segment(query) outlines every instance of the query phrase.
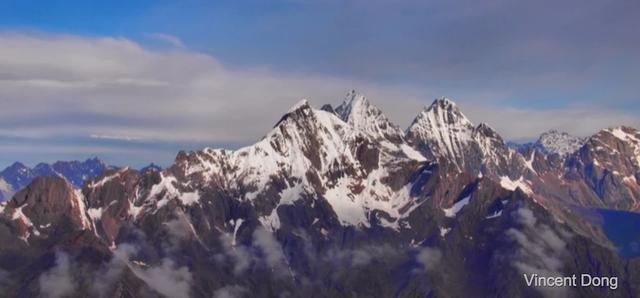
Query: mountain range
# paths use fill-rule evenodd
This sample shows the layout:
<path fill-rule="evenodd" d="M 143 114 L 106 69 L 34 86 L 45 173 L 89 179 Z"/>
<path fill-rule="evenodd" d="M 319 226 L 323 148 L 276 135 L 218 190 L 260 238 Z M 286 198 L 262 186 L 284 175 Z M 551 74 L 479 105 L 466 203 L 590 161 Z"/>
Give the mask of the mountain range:
<path fill-rule="evenodd" d="M 37 164 L 34 168 L 30 168 L 19 162 L 14 163 L 0 172 L 0 202 L 4 199 L 9 199 L 15 192 L 20 190 L 30 184 L 34 178 L 42 176 L 58 176 L 63 177 L 70 183 L 77 188 L 81 188 L 85 181 L 98 175 L 108 168 L 103 161 L 95 157 L 82 161 L 59 161 L 52 164 L 44 163 Z"/>
<path fill-rule="evenodd" d="M 86 181 L 97 176 L 106 170 L 115 167 L 106 165 L 103 161 L 96 157 L 92 157 L 84 161 L 58 161 L 52 164 L 44 163 L 39 163 L 33 169 L 17 161 L 0 172 L 0 201 L 6 200 L 10 199 L 13 194 L 29 185 L 35 177 L 50 177 L 57 176 L 65 179 L 76 188 L 82 188 Z M 152 163 L 140 169 L 141 172 L 150 171 L 159 171 L 163 168 L 153 163 Z"/>
<path fill-rule="evenodd" d="M 338 106 L 325 105 L 315 110 L 306 99 L 291 107 L 260 141 L 238 150 L 208 149 L 178 153 L 173 164 L 165 169 L 140 171 L 130 168 L 108 168 L 83 182 L 61 175 L 34 178 L 0 208 L 0 289 L 11 297 L 53 296 L 148 297 L 632 297 L 640 296 L 640 248 L 635 226 L 623 225 L 635 217 L 640 207 L 640 132 L 630 127 L 605 128 L 587 139 L 577 139 L 558 132 L 545 133 L 538 142 L 523 146 L 509 145 L 487 124 L 474 125 L 451 99 L 440 98 L 419 112 L 407 130 L 400 129 L 363 95 L 352 90 Z M 547 276 L 581 275 L 616 277 L 616 285 L 547 288 L 527 286 L 524 274 Z M 19 180 L 5 180 L 11 186 Z"/>

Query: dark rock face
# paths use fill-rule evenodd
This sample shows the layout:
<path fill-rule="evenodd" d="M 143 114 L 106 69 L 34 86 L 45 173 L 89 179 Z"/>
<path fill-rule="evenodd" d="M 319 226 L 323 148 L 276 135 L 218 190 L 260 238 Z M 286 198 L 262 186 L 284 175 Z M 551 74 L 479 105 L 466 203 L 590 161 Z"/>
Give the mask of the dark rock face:
<path fill-rule="evenodd" d="M 61 235 L 91 228 L 90 223 L 85 213 L 84 199 L 79 191 L 74 190 L 64 179 L 57 177 L 38 177 L 27 187 L 18 193 L 3 206 L 4 211 L 3 216 L 7 221 L 7 228 L 13 232 L 16 237 L 28 244 L 31 240 L 39 242 L 46 242 Z"/>
<path fill-rule="evenodd" d="M 80 230 L 84 228 L 89 228 L 89 222 L 85 215 L 84 199 L 81 193 L 77 191 L 63 179 L 58 177 L 38 177 L 26 188 L 16 194 L 11 201 L 8 202 L 6 208 L 14 208 L 14 219 L 19 212 L 24 218 L 28 218 L 34 229 L 49 226 L 54 229 L 59 229 L 63 232 L 68 229 L 75 230 Z M 18 207 L 21 211 L 17 211 Z M 20 221 L 24 221 L 20 217 Z"/>
<path fill-rule="evenodd" d="M 586 143 L 580 152 L 563 158 L 533 149 L 521 153 L 509 148 L 498 134 L 487 125 L 467 125 L 454 103 L 444 99 L 434 102 L 440 111 L 403 135 L 366 99 L 352 91 L 340 108 L 315 110 L 305 100 L 295 106 L 256 144 L 233 151 L 213 149 L 178 153 L 174 164 L 163 170 L 108 169 L 85 183 L 80 192 L 60 177 L 37 178 L 0 208 L 0 276 L 6 271 L 0 290 L 10 296 L 33 297 L 52 290 L 51 284 L 66 285 L 55 289 L 68 296 L 141 297 L 219 297 L 226 294 L 241 297 L 309 296 L 314 297 L 543 297 L 551 295 L 566 297 L 638 297 L 639 262 L 618 256 L 592 217 L 578 211 L 594 206 L 615 206 L 632 209 L 635 198 L 628 175 L 637 175 L 631 129 L 606 133 Z M 619 277 L 619 288 L 565 288 L 553 292 L 526 286 L 523 274 L 532 272 L 567 276 L 584 273 Z M 603 141 L 621 155 L 596 152 Z"/>

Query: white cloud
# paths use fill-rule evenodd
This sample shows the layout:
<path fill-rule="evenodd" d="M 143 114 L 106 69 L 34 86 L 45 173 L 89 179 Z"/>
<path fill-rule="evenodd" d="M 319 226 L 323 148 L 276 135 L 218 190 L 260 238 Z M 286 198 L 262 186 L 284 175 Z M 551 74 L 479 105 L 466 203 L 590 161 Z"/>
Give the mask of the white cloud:
<path fill-rule="evenodd" d="M 223 233 L 220 237 L 220 242 L 222 246 L 224 254 L 220 254 L 216 255 L 216 260 L 221 263 L 228 260 L 232 261 L 233 267 L 233 271 L 234 275 L 238 276 L 242 275 L 245 271 L 249 269 L 254 262 L 256 261 L 250 250 L 246 247 L 241 245 L 235 246 L 232 243 L 233 241 L 231 236 Z"/>
<path fill-rule="evenodd" d="M 281 246 L 279 242 L 275 239 L 273 234 L 265 229 L 261 228 L 257 228 L 253 234 L 253 240 L 256 247 L 260 248 L 260 249 L 264 255 L 264 260 L 267 266 L 272 269 L 274 273 L 280 276 L 284 276 L 289 269 Z"/>
<path fill-rule="evenodd" d="M 107 135 L 95 134 L 91 134 L 89 137 L 93 139 L 98 139 L 113 140 L 132 141 L 137 141 L 142 140 L 142 138 L 133 136 L 119 135 Z"/>
<path fill-rule="evenodd" d="M 593 133 L 600 128 L 620 124 L 639 126 L 640 122 L 634 115 L 595 106 L 566 107 L 552 110 L 520 109 L 495 104 L 495 98 L 504 98 L 505 94 L 469 94 L 456 90 L 440 90 L 394 84 L 380 84 L 345 78 L 303 73 L 284 73 L 262 68 L 236 69 L 224 66 L 215 57 L 183 48 L 147 48 L 129 39 L 109 37 L 85 37 L 66 35 L 5 33 L 0 33 L 0 136 L 14 136 L 40 138 L 75 137 L 176 142 L 204 142 L 213 144 L 250 143 L 264 135 L 287 109 L 301 98 L 310 98 L 313 106 L 318 107 L 325 103 L 337 104 L 348 90 L 355 88 L 363 92 L 402 127 L 408 125 L 421 108 L 439 95 L 453 95 L 468 116 L 476 122 L 488 122 L 508 139 L 531 138 L 548 129 L 558 128 L 582 135 Z M 155 37 L 169 39 L 164 34 Z"/>
<path fill-rule="evenodd" d="M 105 294 L 111 286 L 121 278 L 125 269 L 130 269 L 135 275 L 146 283 L 151 288 L 161 294 L 168 297 L 185 298 L 189 297 L 191 284 L 193 277 L 188 268 L 183 266 L 179 267 L 174 261 L 168 258 L 161 259 L 159 265 L 142 267 L 132 263 L 130 260 L 139 250 L 137 246 L 125 243 L 126 244 L 120 244 L 114 252 L 111 260 L 103 270 L 95 273 L 94 278 L 95 282 L 92 285 L 92 289 L 95 295 L 101 296 Z"/>
<path fill-rule="evenodd" d="M 179 267 L 171 260 L 165 257 L 159 266 L 150 267 L 145 269 L 134 267 L 132 269 L 135 274 L 144 281 L 152 288 L 158 292 L 168 297 L 185 298 L 189 298 L 190 286 L 192 279 L 192 275 L 187 267 Z"/>
<path fill-rule="evenodd" d="M 442 257 L 442 253 L 438 248 L 425 247 L 420 249 L 416 257 L 417 262 L 422 266 L 421 270 L 428 271 L 433 271 L 436 266 L 441 262 Z"/>
<path fill-rule="evenodd" d="M 129 262 L 129 257 L 137 252 L 137 247 L 126 243 L 118 246 L 116 250 L 114 251 L 112 259 L 99 271 L 95 272 L 93 278 L 94 282 L 91 283 L 91 287 L 90 289 L 96 297 L 107 297 L 108 290 L 120 279 L 122 274 L 127 267 Z"/>
<path fill-rule="evenodd" d="M 635 127 L 640 127 L 640 119 L 632 114 L 603 107 L 583 105 L 575 105 L 563 108 L 543 109 L 485 106 L 476 104 L 471 104 L 468 109 L 463 107 L 467 116 L 477 123 L 486 122 L 492 127 L 499 131 L 505 139 L 525 139 L 537 138 L 541 133 L 551 129 L 558 129 L 569 132 L 578 136 L 590 136 L 602 129 L 615 126 L 624 125 Z"/>
<path fill-rule="evenodd" d="M 518 246 L 515 250 L 514 257 L 512 261 L 512 265 L 523 274 L 537 274 L 541 276 L 563 276 L 562 272 L 564 266 L 563 261 L 569 253 L 566 248 L 566 241 L 563 237 L 571 237 L 570 234 L 562 235 L 557 233 L 549 226 L 538 221 L 533 212 L 525 207 L 521 207 L 512 214 L 516 222 L 522 225 L 522 229 L 511 228 L 506 231 L 507 237 L 515 242 Z M 546 297 L 567 297 L 567 288 L 562 287 L 554 288 L 546 288 L 536 288 Z"/>
<path fill-rule="evenodd" d="M 159 33 L 152 33 L 148 35 L 150 36 L 150 37 L 169 44 L 175 47 L 182 48 L 186 48 L 185 44 L 182 41 L 182 40 L 175 36 L 169 34 Z"/>
<path fill-rule="evenodd" d="M 218 289 L 214 292 L 213 297 L 214 298 L 232 298 L 245 297 L 248 293 L 249 291 L 245 288 L 241 286 L 235 285 L 229 285 L 231 286 L 226 286 Z"/>
<path fill-rule="evenodd" d="M 76 290 L 76 285 L 71 274 L 71 267 L 69 255 L 63 252 L 56 252 L 55 257 L 55 266 L 40 275 L 39 280 L 41 295 L 44 297 L 56 298 L 70 295 Z"/>
<path fill-rule="evenodd" d="M 0 112 L 0 123 L 7 134 L 38 137 L 73 136 L 97 137 L 104 136 L 114 137 L 131 136 L 142 139 L 177 141 L 250 142 L 261 137 L 293 103 L 304 97 L 311 97 L 317 106 L 327 102 L 337 103 L 339 99 L 348 89 L 359 86 L 373 94 L 382 89 L 352 80 L 301 74 L 282 74 L 263 69 L 230 69 L 221 65 L 214 57 L 187 50 L 147 49 L 130 40 L 119 38 L 90 38 L 61 35 L 32 35 L 0 33 L 0 98 L 3 108 Z M 385 95 L 394 91 L 383 91 Z"/>

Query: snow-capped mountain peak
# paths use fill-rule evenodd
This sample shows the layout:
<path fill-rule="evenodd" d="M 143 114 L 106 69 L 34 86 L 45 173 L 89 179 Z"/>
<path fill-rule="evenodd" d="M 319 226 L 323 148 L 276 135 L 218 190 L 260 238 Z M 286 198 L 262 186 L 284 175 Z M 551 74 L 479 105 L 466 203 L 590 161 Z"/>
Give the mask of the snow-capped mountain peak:
<path fill-rule="evenodd" d="M 369 102 L 369 100 L 362 94 L 353 90 L 346 95 L 342 104 L 335 108 L 335 113 L 344 121 L 354 128 L 361 131 L 375 139 L 385 139 L 395 143 L 401 143 L 403 140 L 403 134 L 401 130 L 387 118 L 379 108 Z"/>
<path fill-rule="evenodd" d="M 310 108 L 309 104 L 308 99 L 302 99 L 299 101 L 290 108 L 287 113 L 291 113 L 296 111 L 308 108 Z"/>
<path fill-rule="evenodd" d="M 585 143 L 586 139 L 578 137 L 573 136 L 565 132 L 561 132 L 557 130 L 553 129 L 542 134 L 536 143 L 536 148 L 547 154 L 558 154 L 561 156 L 565 156 L 576 151 Z"/>
<path fill-rule="evenodd" d="M 432 157 L 444 157 L 454 160 L 458 160 L 463 159 L 463 152 L 468 142 L 472 140 L 472 134 L 474 129 L 473 125 L 453 101 L 445 97 L 437 98 L 429 107 L 422 110 L 414 120 L 407 130 L 407 138 L 420 141 L 416 145 L 429 152 Z"/>
<path fill-rule="evenodd" d="M 338 106 L 335 110 L 338 115 L 342 119 L 346 122 L 353 121 L 357 121 L 365 117 L 365 115 L 370 106 L 369 102 L 366 97 L 362 94 L 353 90 L 347 93 L 342 104 Z"/>
<path fill-rule="evenodd" d="M 462 112 L 457 104 L 445 97 L 437 98 L 429 107 L 421 111 L 407 130 L 406 140 L 426 156 L 432 158 L 443 159 L 455 165 L 459 171 L 469 172 L 474 175 L 484 174 L 493 177 L 512 176 L 514 169 L 521 169 L 525 167 L 523 159 L 513 158 L 513 154 L 505 144 L 498 132 L 485 123 L 481 123 L 476 127 Z"/>
<path fill-rule="evenodd" d="M 488 138 L 496 140 L 502 143 L 504 143 L 504 142 L 502 138 L 497 131 L 487 124 L 485 123 L 480 123 L 475 129 L 475 133 L 483 136 Z"/>
<path fill-rule="evenodd" d="M 436 106 L 441 107 L 447 109 L 458 109 L 458 107 L 456 103 L 448 97 L 443 96 L 435 99 L 435 100 L 432 104 L 432 106 Z"/>
<path fill-rule="evenodd" d="M 361 96 L 354 94 L 334 113 L 310 108 L 306 101 L 296 104 L 263 139 L 252 145 L 233 151 L 206 150 L 184 154 L 176 160 L 182 173 L 194 181 L 201 181 L 205 184 L 216 183 L 218 188 L 233 192 L 248 190 L 243 199 L 260 204 L 268 204 L 273 208 L 264 208 L 259 216 L 265 227 L 276 228 L 280 225 L 278 211 L 279 206 L 288 205 L 301 198 L 322 196 L 334 209 L 340 222 L 352 225 L 369 225 L 368 212 L 374 209 L 381 210 L 390 216 L 385 224 L 397 226 L 397 222 L 407 211 L 416 206 L 408 192 L 408 188 L 396 193 L 394 186 L 390 183 L 403 168 L 416 165 L 415 161 L 425 159 L 405 143 L 393 144 L 387 139 L 378 139 L 373 136 L 386 137 L 384 127 L 390 128 L 387 118 Z"/>
<path fill-rule="evenodd" d="M 469 119 L 463 114 L 457 104 L 445 97 L 440 97 L 433 102 L 429 107 L 425 107 L 415 119 L 409 128 L 409 131 L 421 129 L 434 130 L 443 128 L 457 132 L 468 131 L 473 129 L 473 125 Z"/>

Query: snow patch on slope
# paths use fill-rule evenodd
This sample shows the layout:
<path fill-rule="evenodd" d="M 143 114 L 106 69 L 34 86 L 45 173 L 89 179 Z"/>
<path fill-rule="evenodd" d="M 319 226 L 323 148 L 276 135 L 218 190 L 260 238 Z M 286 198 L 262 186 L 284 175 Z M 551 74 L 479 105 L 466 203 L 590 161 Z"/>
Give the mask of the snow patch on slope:
<path fill-rule="evenodd" d="M 634 149 L 634 153 L 636 161 L 636 166 L 640 166 L 640 136 L 636 131 L 636 134 L 625 132 L 622 127 L 618 127 L 613 129 L 608 130 L 611 134 L 617 138 L 630 144 Z"/>
<path fill-rule="evenodd" d="M 17 208 L 15 208 L 12 216 L 12 220 L 15 220 L 20 221 L 25 225 L 27 229 L 24 234 L 20 235 L 18 238 L 22 240 L 26 243 L 28 244 L 28 238 L 30 237 L 31 233 L 28 229 L 33 229 L 34 230 L 34 234 L 38 235 L 40 234 L 34 226 L 31 220 L 24 214 L 22 210 L 23 208 L 28 206 L 28 204 L 23 204 L 23 205 Z"/>
<path fill-rule="evenodd" d="M 279 207 L 285 205 L 292 205 L 296 201 L 301 198 L 304 188 L 302 184 L 298 184 L 292 187 L 285 189 L 280 192 L 280 198 L 278 203 L 273 209 L 269 215 L 263 216 L 259 218 L 260 221 L 264 227 L 272 231 L 274 231 L 280 228 L 280 220 L 277 212 Z"/>
<path fill-rule="evenodd" d="M 115 173 L 111 175 L 104 177 L 100 180 L 96 182 L 92 182 L 89 186 L 91 188 L 96 188 L 101 187 L 105 184 L 114 179 L 120 176 L 120 175 L 130 169 L 128 168 L 130 167 L 126 167 L 119 170 Z"/>
<path fill-rule="evenodd" d="M 489 219 L 491 219 L 496 218 L 501 216 L 503 211 L 502 210 L 502 209 L 499 210 L 484 218 Z"/>
<path fill-rule="evenodd" d="M 423 155 L 413 148 L 405 144 L 401 144 L 400 147 L 404 154 L 408 157 L 417 161 L 426 161 L 426 159 Z"/>
<path fill-rule="evenodd" d="M 28 206 L 28 204 L 23 204 L 23 205 L 19 207 L 14 209 L 14 212 L 12 216 L 12 220 L 18 220 L 22 221 L 25 225 L 29 227 L 33 227 L 33 223 L 32 222 L 22 211 L 23 208 Z"/>
<path fill-rule="evenodd" d="M 87 211 L 88 214 L 90 219 L 91 219 L 94 221 L 100 220 L 102 216 L 103 210 L 103 208 L 101 207 L 99 208 L 89 208 Z"/>
<path fill-rule="evenodd" d="M 502 187 L 508 190 L 512 191 L 518 188 L 519 188 L 524 192 L 528 194 L 532 194 L 533 192 L 530 187 L 526 180 L 522 177 L 515 181 L 506 176 L 502 176 L 500 180 L 500 183 Z"/>
<path fill-rule="evenodd" d="M 347 178 L 341 178 L 338 182 L 336 186 L 326 191 L 325 197 L 338 217 L 338 218 L 342 224 L 357 226 L 360 224 L 364 224 L 365 226 L 369 226 L 367 218 L 363 206 L 362 197 L 353 195 L 349 187 L 351 181 Z"/>
<path fill-rule="evenodd" d="M 77 208 L 83 229 L 87 229 L 91 228 L 91 222 L 87 216 L 87 208 L 86 208 L 84 195 L 82 194 L 81 190 L 76 189 L 75 191 L 74 189 L 74 197 L 72 203 L 73 204 L 75 208 Z"/>
<path fill-rule="evenodd" d="M 537 174 L 537 171 L 534 169 L 533 164 L 534 159 L 535 161 L 536 151 L 534 151 L 536 150 L 532 151 L 530 159 L 525 159 L 525 165 L 532 173 Z"/>
<path fill-rule="evenodd" d="M 465 206 L 470 202 L 471 197 L 470 195 L 455 203 L 452 207 L 448 208 L 443 208 L 446 217 L 454 218 L 463 208 Z"/>
<path fill-rule="evenodd" d="M 156 206 L 158 209 L 163 207 L 171 200 L 176 199 L 186 206 L 189 206 L 199 202 L 200 196 L 197 191 L 193 192 L 185 192 L 183 193 L 179 191 L 175 184 L 177 184 L 177 179 L 172 176 L 165 176 L 161 172 L 161 181 L 157 184 L 153 185 L 147 199 L 148 200 L 152 199 L 164 192 L 164 194 L 161 199 L 156 202 Z"/>

